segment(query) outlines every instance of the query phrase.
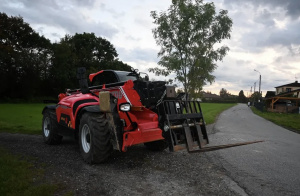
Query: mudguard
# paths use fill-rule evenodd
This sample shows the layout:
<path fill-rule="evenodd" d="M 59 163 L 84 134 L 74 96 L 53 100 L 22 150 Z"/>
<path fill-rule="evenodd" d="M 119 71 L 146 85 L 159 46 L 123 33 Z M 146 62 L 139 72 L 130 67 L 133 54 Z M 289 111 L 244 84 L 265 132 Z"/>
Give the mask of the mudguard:
<path fill-rule="evenodd" d="M 42 111 L 42 113 L 43 115 L 46 109 L 54 110 L 55 112 L 56 108 L 56 105 L 48 105 L 44 107 Z"/>

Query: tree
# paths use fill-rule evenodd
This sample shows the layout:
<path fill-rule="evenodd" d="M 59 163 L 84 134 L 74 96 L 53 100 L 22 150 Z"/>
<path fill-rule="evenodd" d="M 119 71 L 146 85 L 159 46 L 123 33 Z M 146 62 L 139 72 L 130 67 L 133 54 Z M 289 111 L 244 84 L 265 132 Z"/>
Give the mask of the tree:
<path fill-rule="evenodd" d="M 212 83 L 215 78 L 211 73 L 217 68 L 216 62 L 223 59 L 229 49 L 227 46 L 222 46 L 216 49 L 216 44 L 221 42 L 224 39 L 229 39 L 232 24 L 232 20 L 227 15 L 227 10 L 220 10 L 219 14 L 216 14 L 214 3 L 205 3 L 201 0 L 172 0 L 172 3 L 169 9 L 165 12 L 160 12 L 159 15 L 156 11 L 152 11 L 151 14 L 157 27 L 152 31 L 157 44 L 162 47 L 158 54 L 161 58 L 158 64 L 163 68 L 155 67 L 148 70 L 158 75 L 168 75 L 172 72 L 176 72 L 176 79 L 183 84 L 185 93 L 189 93 L 191 94 L 198 93 L 207 82 Z"/>
<path fill-rule="evenodd" d="M 260 93 L 256 91 L 256 92 L 253 93 L 250 98 L 253 102 L 258 102 L 259 98 L 260 100 L 261 94 Z"/>
<path fill-rule="evenodd" d="M 6 97 L 11 98 L 30 98 L 41 93 L 37 90 L 41 88 L 41 81 L 46 75 L 45 70 L 47 70 L 50 65 L 51 49 L 51 45 L 50 41 L 37 33 L 26 23 L 24 22 L 22 17 L 9 17 L 4 13 L 0 13 L 0 98 Z"/>
<path fill-rule="evenodd" d="M 221 92 L 219 93 L 221 98 L 226 98 L 230 95 L 229 94 L 225 88 L 223 88 L 219 91 Z"/>
<path fill-rule="evenodd" d="M 244 94 L 243 90 L 242 89 L 239 93 L 238 98 L 238 102 L 242 103 L 246 103 L 247 101 L 247 99 L 245 95 Z"/>
<path fill-rule="evenodd" d="M 87 33 L 79 34 L 77 33 L 73 36 L 67 35 L 62 39 L 60 43 L 65 45 L 69 47 L 72 52 L 71 63 L 76 67 L 80 67 L 85 66 L 88 72 L 93 72 L 101 70 L 101 66 L 105 67 L 107 63 L 114 61 L 118 55 L 114 47 L 110 42 L 105 39 L 100 37 L 96 37 L 94 33 Z"/>
<path fill-rule="evenodd" d="M 37 96 L 52 96 L 68 88 L 78 88 L 78 82 L 76 78 L 76 72 L 78 67 L 86 66 L 88 74 L 94 72 L 104 69 L 113 69 L 130 71 L 131 67 L 119 60 L 116 50 L 110 42 L 100 37 L 96 37 L 94 33 L 75 34 L 74 36 L 67 35 L 58 43 L 51 44 L 50 40 L 47 39 L 35 32 L 28 24 L 24 22 L 22 16 L 14 17 L 10 17 L 5 14 L 0 12 L 0 99 L 7 98 L 13 98 L 30 99 Z"/>
<path fill-rule="evenodd" d="M 77 32 L 74 36 L 68 35 L 61 39 L 59 43 L 54 44 L 53 49 L 54 54 L 52 59 L 53 63 L 53 66 L 51 70 L 52 79 L 52 85 L 56 93 L 60 92 L 66 88 L 78 88 L 78 82 L 76 78 L 76 72 L 78 67 L 86 67 L 87 71 L 87 74 L 94 73 L 104 69 L 110 69 L 130 71 L 132 67 L 124 63 L 118 59 L 118 55 L 113 45 L 107 40 L 103 38 L 95 36 L 95 33 L 89 33 L 77 34 Z"/>

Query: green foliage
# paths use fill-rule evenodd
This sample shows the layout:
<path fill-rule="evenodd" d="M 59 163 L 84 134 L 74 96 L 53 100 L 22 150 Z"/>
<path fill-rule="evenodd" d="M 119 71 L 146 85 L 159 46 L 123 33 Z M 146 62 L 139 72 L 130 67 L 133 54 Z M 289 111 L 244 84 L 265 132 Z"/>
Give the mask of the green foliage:
<path fill-rule="evenodd" d="M 298 131 L 296 132 L 300 133 L 300 123 L 299 125 L 300 119 L 300 114 L 281 113 L 263 112 L 260 111 L 253 107 L 251 107 L 252 111 L 256 114 L 268 120 L 273 122 L 278 125 L 282 126 L 288 129 L 292 129 L 294 131 Z"/>
<path fill-rule="evenodd" d="M 52 195 L 58 190 L 58 185 L 48 184 L 44 184 L 40 182 L 43 175 L 43 169 L 36 169 L 34 165 L 27 161 L 20 158 L 21 157 L 11 155 L 6 151 L 4 149 L 0 148 L 0 195 L 23 195 L 25 196 Z"/>
<path fill-rule="evenodd" d="M 225 88 L 222 88 L 219 93 L 221 98 L 225 98 L 229 96 L 229 94 Z"/>
<path fill-rule="evenodd" d="M 220 48 L 216 48 L 216 44 L 221 42 L 224 39 L 229 39 L 232 24 L 232 20 L 227 15 L 227 10 L 222 10 L 216 15 L 215 7 L 213 3 L 205 3 L 201 0 L 191 1 L 193 0 L 173 0 L 169 9 L 165 12 L 160 12 L 159 15 L 156 11 L 152 11 L 151 14 L 157 27 L 152 31 L 157 44 L 161 46 L 161 50 L 158 54 L 161 58 L 158 64 L 163 68 L 155 68 L 148 70 L 155 73 L 158 75 L 168 75 L 172 72 L 176 73 L 176 79 L 183 84 L 185 92 L 192 95 L 199 93 L 204 84 L 213 82 L 215 78 L 211 73 L 216 69 L 216 61 L 222 60 L 228 51 L 230 49 L 226 46 L 221 46 Z"/>
<path fill-rule="evenodd" d="M 259 102 L 257 101 L 261 98 L 261 94 L 259 92 L 255 92 L 251 95 L 250 100 L 252 100 L 254 102 Z"/>
<path fill-rule="evenodd" d="M 113 45 L 107 40 L 100 37 L 96 37 L 94 33 L 75 34 L 75 36 L 67 35 L 58 43 L 51 44 L 49 40 L 40 35 L 31 28 L 28 24 L 24 22 L 22 17 L 10 17 L 5 14 L 0 12 L 0 100 L 15 99 L 20 99 L 29 100 L 33 99 L 37 96 L 54 96 L 68 88 L 78 88 L 79 86 L 76 77 L 76 72 L 78 67 L 86 67 L 88 74 L 96 72 L 105 69 L 113 69 L 130 71 L 131 67 L 118 59 L 118 55 Z"/>
<path fill-rule="evenodd" d="M 41 129 L 42 115 L 41 113 L 45 105 L 46 104 L 0 104 L 0 132 L 18 133 L 29 134 L 41 134 Z M 236 104 L 220 103 L 201 103 L 202 111 L 206 122 L 209 124 L 213 123 L 216 119 L 217 115 L 226 109 L 235 105 Z"/>
<path fill-rule="evenodd" d="M 2 97 L 21 98 L 19 97 L 29 98 L 37 94 L 39 90 L 39 85 L 43 77 L 45 77 L 45 70 L 47 70 L 50 64 L 49 59 L 51 55 L 51 45 L 50 41 L 37 33 L 26 23 L 25 23 L 21 17 L 9 17 L 4 13 L 0 13 L 0 98 Z"/>
<path fill-rule="evenodd" d="M 244 94 L 243 90 L 242 89 L 239 93 L 238 98 L 238 102 L 241 103 L 246 103 L 247 101 L 247 99 L 245 95 Z"/>
<path fill-rule="evenodd" d="M 0 132 L 20 133 L 31 134 L 41 134 L 42 111 L 45 105 L 46 104 L 0 104 Z"/>
<path fill-rule="evenodd" d="M 110 69 L 130 71 L 131 67 L 121 61 L 117 58 L 118 55 L 115 49 L 111 43 L 105 39 L 100 37 L 96 37 L 94 33 L 89 33 L 77 34 L 77 33 L 73 36 L 67 35 L 62 39 L 61 39 L 60 43 L 54 44 L 53 51 L 54 51 L 53 62 L 53 66 L 50 71 L 51 79 L 49 82 L 54 89 L 56 94 L 60 92 L 67 88 L 78 88 L 78 82 L 76 78 L 76 72 L 78 67 L 86 67 L 88 75 L 105 69 Z"/>

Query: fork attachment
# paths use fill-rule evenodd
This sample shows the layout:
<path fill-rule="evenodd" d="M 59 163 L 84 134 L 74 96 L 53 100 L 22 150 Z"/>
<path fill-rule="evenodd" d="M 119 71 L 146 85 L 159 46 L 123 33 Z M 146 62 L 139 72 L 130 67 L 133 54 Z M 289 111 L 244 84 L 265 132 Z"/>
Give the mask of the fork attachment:
<path fill-rule="evenodd" d="M 160 112 L 163 112 L 162 117 L 164 134 L 163 135 L 169 143 L 169 151 L 177 151 L 182 149 L 186 149 L 190 152 L 197 151 L 200 149 L 204 148 L 205 145 L 209 143 L 205 123 L 199 101 L 168 100 L 162 101 Z"/>
<path fill-rule="evenodd" d="M 218 150 L 228 148 L 239 146 L 252 144 L 261 142 L 265 142 L 262 140 L 243 142 L 239 143 L 222 145 L 205 147 L 205 145 L 209 143 L 205 123 L 199 101 L 166 100 L 162 102 L 159 112 L 163 114 L 161 120 L 164 123 L 160 123 L 163 128 L 163 136 L 168 142 L 170 151 L 176 151 L 186 149 L 190 152 L 205 152 Z"/>

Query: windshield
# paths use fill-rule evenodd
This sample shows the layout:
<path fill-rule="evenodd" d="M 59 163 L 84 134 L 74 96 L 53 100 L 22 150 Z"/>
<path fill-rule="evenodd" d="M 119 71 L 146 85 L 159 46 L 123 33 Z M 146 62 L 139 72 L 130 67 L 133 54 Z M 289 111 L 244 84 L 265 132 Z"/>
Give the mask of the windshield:
<path fill-rule="evenodd" d="M 138 78 L 137 74 L 131 72 L 115 71 L 119 78 L 120 82 L 124 82 L 130 80 L 134 81 L 138 79 Z"/>

